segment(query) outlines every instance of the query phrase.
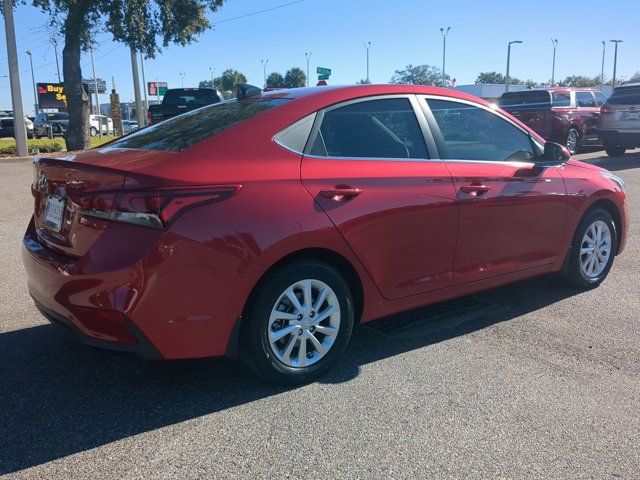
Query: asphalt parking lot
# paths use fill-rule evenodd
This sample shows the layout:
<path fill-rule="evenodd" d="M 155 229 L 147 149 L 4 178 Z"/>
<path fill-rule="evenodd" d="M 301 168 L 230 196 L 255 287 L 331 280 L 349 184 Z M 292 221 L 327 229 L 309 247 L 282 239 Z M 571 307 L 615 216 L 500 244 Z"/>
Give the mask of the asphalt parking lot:
<path fill-rule="evenodd" d="M 608 168 L 625 179 L 631 214 L 631 229 L 627 250 L 617 260 L 603 286 L 587 293 L 573 290 L 553 276 L 536 278 L 399 318 L 402 328 L 359 327 L 340 366 L 318 383 L 294 389 L 277 388 L 264 384 L 234 362 L 213 359 L 173 362 L 154 362 L 84 347 L 47 322 L 39 314 L 28 297 L 19 253 L 22 235 L 32 210 L 32 166 L 27 163 L 0 163 L 0 282 L 0 474 L 18 478 L 441 478 L 640 478 L 640 149 L 614 160 L 597 151 L 577 157 Z"/>

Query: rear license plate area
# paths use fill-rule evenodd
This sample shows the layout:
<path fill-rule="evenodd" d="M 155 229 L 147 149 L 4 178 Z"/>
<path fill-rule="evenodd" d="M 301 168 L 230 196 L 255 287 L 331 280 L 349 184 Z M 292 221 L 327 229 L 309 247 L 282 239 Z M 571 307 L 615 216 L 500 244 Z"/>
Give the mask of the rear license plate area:
<path fill-rule="evenodd" d="M 47 198 L 47 202 L 45 208 L 44 223 L 47 228 L 56 232 L 61 231 L 64 216 L 65 206 L 65 199 L 58 196 L 52 195 Z"/>

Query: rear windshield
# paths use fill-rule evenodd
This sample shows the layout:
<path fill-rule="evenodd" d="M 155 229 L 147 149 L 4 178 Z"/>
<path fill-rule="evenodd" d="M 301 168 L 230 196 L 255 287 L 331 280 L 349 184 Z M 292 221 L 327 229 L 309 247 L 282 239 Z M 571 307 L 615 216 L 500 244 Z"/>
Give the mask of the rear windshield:
<path fill-rule="evenodd" d="M 218 102 L 220 100 L 215 90 L 211 89 L 172 89 L 167 91 L 163 99 L 162 105 L 178 106 L 176 105 L 193 106 L 203 106 Z"/>
<path fill-rule="evenodd" d="M 68 113 L 48 113 L 47 116 L 50 120 L 67 120 L 70 118 L 69 117 Z"/>
<path fill-rule="evenodd" d="M 613 93 L 611 97 L 608 99 L 607 103 L 614 105 L 628 105 L 633 104 L 635 105 L 640 104 L 640 87 L 631 87 L 627 88 L 616 88 Z"/>
<path fill-rule="evenodd" d="M 499 106 L 505 108 L 516 108 L 520 109 L 525 108 L 550 108 L 551 105 L 549 92 L 545 91 L 521 91 L 519 92 L 509 92 L 502 95 L 499 100 Z"/>
<path fill-rule="evenodd" d="M 110 144 L 111 148 L 122 148 L 147 150 L 180 151 L 235 125 L 290 100 L 281 98 L 272 99 L 261 98 L 259 99 L 244 99 L 240 101 L 233 100 L 211 105 L 180 115 L 130 134 L 123 138 Z"/>

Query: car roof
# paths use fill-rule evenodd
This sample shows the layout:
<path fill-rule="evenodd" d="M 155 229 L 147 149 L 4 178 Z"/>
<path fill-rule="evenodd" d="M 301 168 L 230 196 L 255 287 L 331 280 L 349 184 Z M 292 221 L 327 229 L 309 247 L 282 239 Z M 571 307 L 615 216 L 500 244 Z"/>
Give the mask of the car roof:
<path fill-rule="evenodd" d="M 622 85 L 619 86 L 614 89 L 618 90 L 616 89 L 632 88 L 636 88 L 640 87 L 640 82 L 633 82 L 635 83 L 630 83 Z"/>

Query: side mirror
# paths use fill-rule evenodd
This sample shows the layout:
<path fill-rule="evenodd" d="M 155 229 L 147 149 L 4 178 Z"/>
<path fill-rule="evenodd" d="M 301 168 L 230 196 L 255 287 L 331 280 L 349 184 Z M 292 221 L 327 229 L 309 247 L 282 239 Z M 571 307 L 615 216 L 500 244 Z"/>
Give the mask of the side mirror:
<path fill-rule="evenodd" d="M 545 162 L 556 164 L 560 164 L 568 161 L 571 157 L 569 150 L 564 146 L 560 144 L 552 142 L 546 142 L 544 146 L 544 152 L 543 157 Z"/>

